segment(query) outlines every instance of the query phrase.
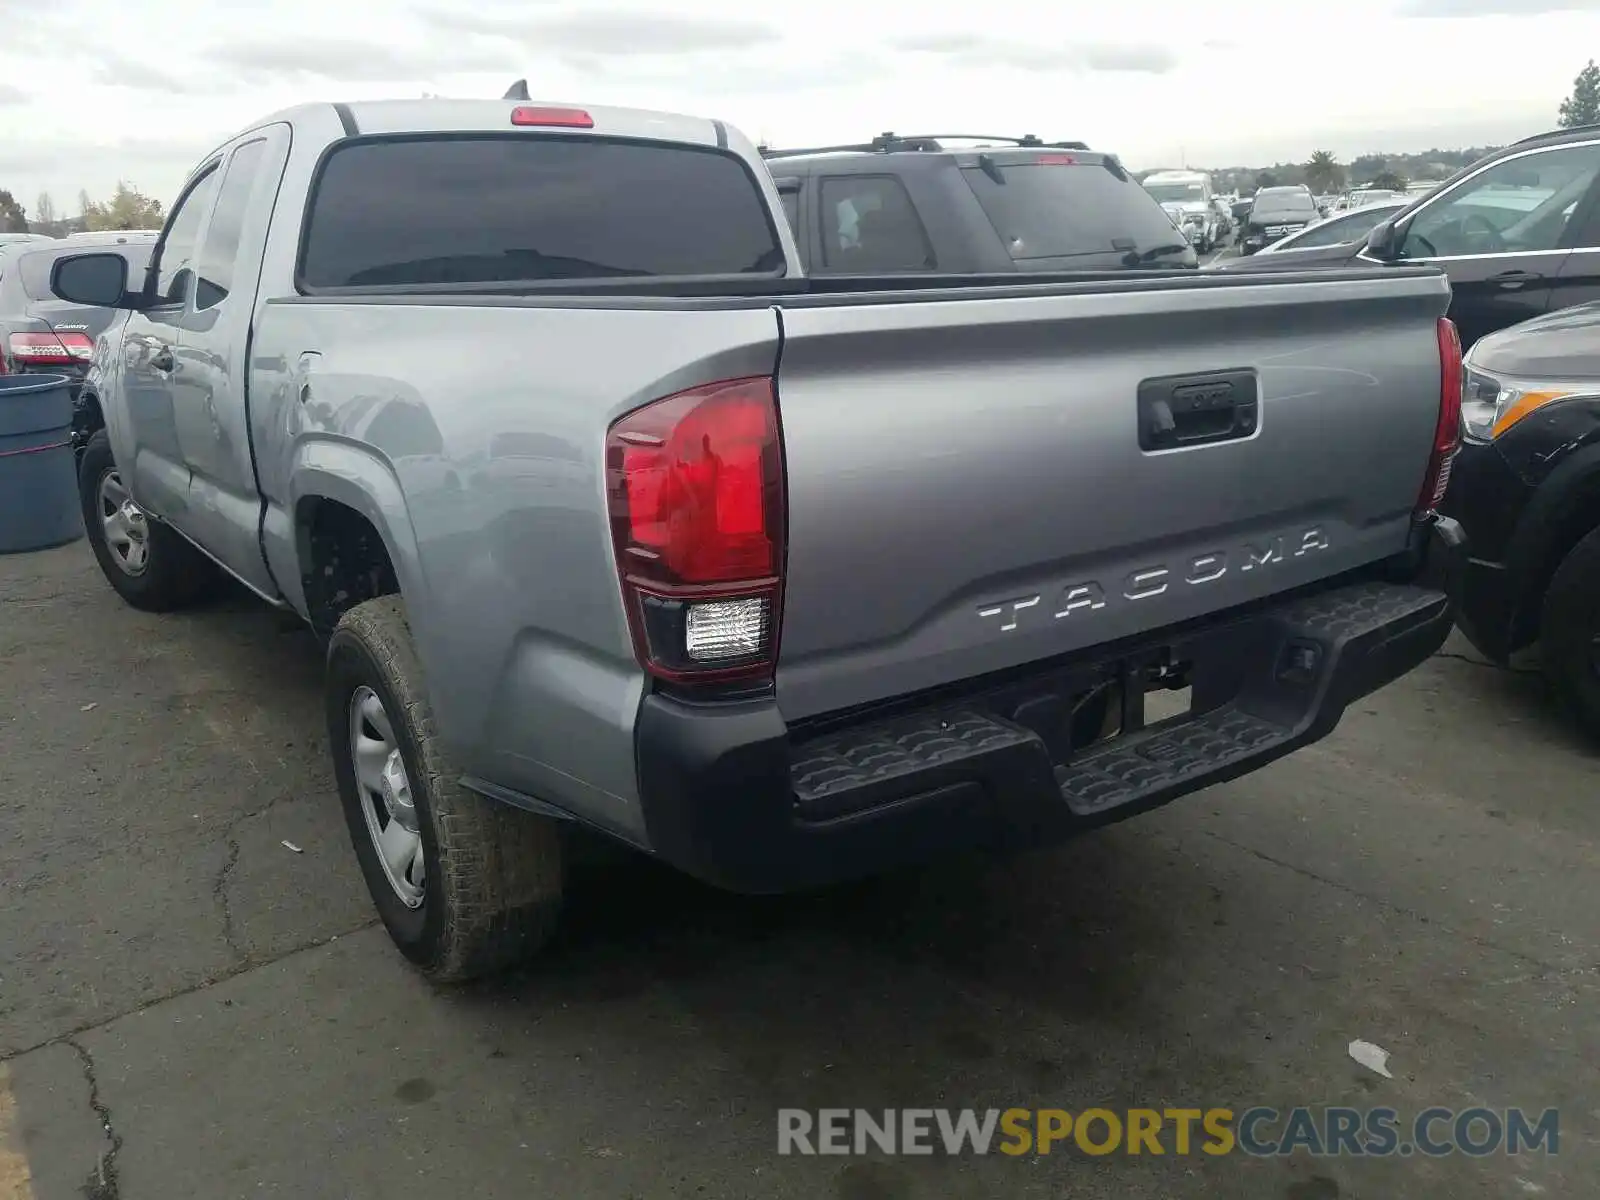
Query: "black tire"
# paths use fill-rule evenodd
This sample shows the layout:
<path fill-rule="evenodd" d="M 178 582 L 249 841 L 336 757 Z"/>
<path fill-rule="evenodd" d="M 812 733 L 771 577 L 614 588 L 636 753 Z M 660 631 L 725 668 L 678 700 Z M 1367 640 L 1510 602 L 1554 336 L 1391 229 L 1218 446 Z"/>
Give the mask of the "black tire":
<path fill-rule="evenodd" d="M 1600 530 L 1593 531 L 1577 543 L 1556 569 L 1544 599 L 1539 650 L 1543 670 L 1552 687 L 1590 733 L 1600 738 L 1600 648 L 1595 639 L 1600 636 Z"/>
<path fill-rule="evenodd" d="M 358 861 L 379 914 L 398 949 L 430 978 L 446 984 L 497 972 L 532 955 L 551 938 L 560 916 L 565 875 L 562 832 L 555 821 L 489 800 L 462 787 L 439 738 L 401 599 L 390 595 L 359 604 L 343 616 L 329 641 L 326 694 L 328 729 L 340 795 Z M 375 692 L 389 719 L 409 783 L 422 845 L 424 880 L 420 907 L 407 907 L 391 884 L 369 829 L 351 751 L 351 700 L 363 686 Z"/>
<path fill-rule="evenodd" d="M 220 582 L 221 572 L 210 560 L 175 531 L 157 521 L 146 521 L 146 546 L 148 557 L 142 570 L 135 575 L 123 566 L 108 540 L 101 510 L 101 487 L 107 476 L 118 471 L 105 430 L 99 430 L 90 437 L 79 458 L 78 476 L 81 506 L 87 540 L 107 581 L 128 604 L 143 611 L 164 612 L 185 608 L 211 595 Z"/>

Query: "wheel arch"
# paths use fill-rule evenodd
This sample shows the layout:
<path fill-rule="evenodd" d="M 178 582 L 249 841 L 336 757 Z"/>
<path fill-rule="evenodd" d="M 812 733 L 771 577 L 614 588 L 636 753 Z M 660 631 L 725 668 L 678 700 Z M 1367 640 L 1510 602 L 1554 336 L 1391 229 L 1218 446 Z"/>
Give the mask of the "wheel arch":
<path fill-rule="evenodd" d="M 1545 596 L 1562 561 L 1589 532 L 1600 527 L 1600 444 L 1591 444 L 1575 451 L 1546 478 L 1517 522 L 1509 568 L 1517 582 L 1512 619 L 1512 649 L 1521 649 L 1538 640 Z"/>
<path fill-rule="evenodd" d="M 401 487 L 388 462 L 363 449 L 345 444 L 325 443 L 308 448 L 291 475 L 293 500 L 290 506 L 295 566 L 291 580 L 279 577 L 286 590 L 292 586 L 298 594 L 289 598 L 324 638 L 342 613 L 361 601 L 385 594 L 399 594 L 414 617 L 420 617 L 428 603 L 416 540 Z"/>

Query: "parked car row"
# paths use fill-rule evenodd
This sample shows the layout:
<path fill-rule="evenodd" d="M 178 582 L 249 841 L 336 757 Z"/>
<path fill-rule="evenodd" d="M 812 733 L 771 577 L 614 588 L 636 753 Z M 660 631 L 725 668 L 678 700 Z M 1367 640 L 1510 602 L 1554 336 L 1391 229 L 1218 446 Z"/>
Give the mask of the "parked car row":
<path fill-rule="evenodd" d="M 1452 286 L 1451 316 L 1468 348 L 1484 335 L 1551 310 L 1600 299 L 1600 137 L 1592 130 L 1559 130 L 1527 138 L 1485 157 L 1377 222 L 1365 238 L 1307 250 L 1218 264 L 1220 271 L 1324 268 L 1383 269 L 1421 264 L 1444 270 Z"/>

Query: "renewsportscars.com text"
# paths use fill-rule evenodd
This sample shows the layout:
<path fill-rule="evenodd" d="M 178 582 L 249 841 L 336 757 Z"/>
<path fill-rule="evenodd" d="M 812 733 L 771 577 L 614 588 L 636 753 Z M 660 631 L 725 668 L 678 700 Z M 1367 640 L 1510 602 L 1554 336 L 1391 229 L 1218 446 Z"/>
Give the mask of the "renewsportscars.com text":
<path fill-rule="evenodd" d="M 1383 1157 L 1555 1153 L 1559 1151 L 1559 1112 L 1551 1108 L 1535 1114 L 1518 1109 L 1428 1107 L 1407 1119 L 1393 1108 L 1299 1107 L 1283 1110 L 1257 1106 L 1238 1112 L 1225 1108 L 1110 1109 L 1092 1108 L 1074 1112 L 1063 1109 L 779 1109 L 777 1153 L 784 1155 L 843 1155 L 877 1153 L 896 1155 L 969 1154 L 1044 1155 L 1056 1150 L 1097 1156 L 1113 1154 L 1285 1156 L 1289 1155 Z"/>

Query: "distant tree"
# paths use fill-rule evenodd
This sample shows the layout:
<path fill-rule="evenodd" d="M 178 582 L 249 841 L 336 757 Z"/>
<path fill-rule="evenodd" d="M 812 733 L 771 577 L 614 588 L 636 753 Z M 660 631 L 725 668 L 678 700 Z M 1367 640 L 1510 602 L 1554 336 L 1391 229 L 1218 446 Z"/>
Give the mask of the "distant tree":
<path fill-rule="evenodd" d="M 1600 66 L 1591 58 L 1575 78 L 1571 94 L 1559 106 L 1558 125 L 1564 128 L 1575 127 L 1600 123 Z"/>
<path fill-rule="evenodd" d="M 35 209 L 35 222 L 41 225 L 54 225 L 59 219 L 59 215 L 52 198 L 48 192 L 41 192 L 37 199 Z"/>
<path fill-rule="evenodd" d="M 1407 182 L 1398 174 L 1391 170 L 1385 170 L 1374 176 L 1370 183 L 1376 189 L 1398 191 L 1404 191 Z"/>
<path fill-rule="evenodd" d="M 1274 173 L 1266 170 L 1262 170 L 1257 173 L 1255 179 L 1255 185 L 1258 190 L 1264 188 L 1277 186 L 1277 179 Z"/>
<path fill-rule="evenodd" d="M 1343 184 L 1344 172 L 1331 151 L 1318 150 L 1313 152 L 1304 169 L 1307 184 L 1317 193 L 1327 193 L 1335 190 Z"/>
<path fill-rule="evenodd" d="M 25 211 L 9 191 L 0 190 L 0 232 L 28 232 L 28 225 Z"/>
<path fill-rule="evenodd" d="M 112 197 L 104 202 L 91 202 L 85 193 L 81 198 L 86 229 L 94 231 L 146 229 L 156 229 L 162 225 L 164 218 L 163 208 L 160 202 L 144 195 L 125 181 L 119 181 Z"/>

